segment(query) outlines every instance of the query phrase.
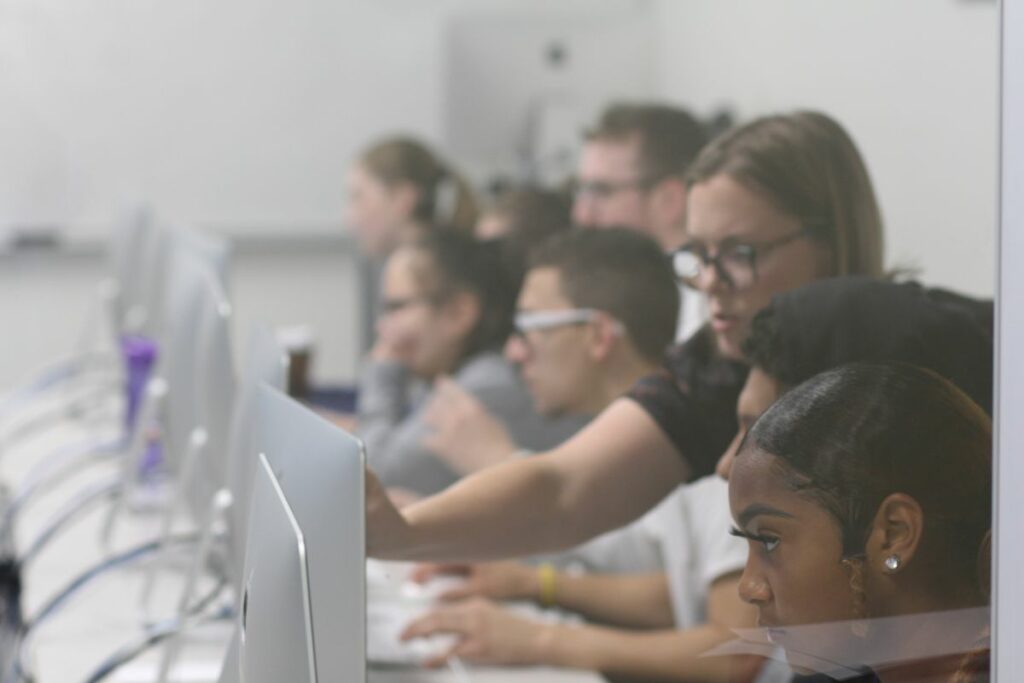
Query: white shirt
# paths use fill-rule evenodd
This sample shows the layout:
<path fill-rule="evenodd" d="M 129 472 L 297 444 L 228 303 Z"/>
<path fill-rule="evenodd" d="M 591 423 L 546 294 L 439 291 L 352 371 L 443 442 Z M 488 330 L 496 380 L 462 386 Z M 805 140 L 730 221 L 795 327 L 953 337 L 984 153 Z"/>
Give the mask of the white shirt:
<path fill-rule="evenodd" d="M 717 476 L 712 475 L 678 488 L 647 516 L 642 520 L 659 541 L 669 584 L 676 627 L 680 629 L 689 629 L 706 622 L 706 604 L 710 586 L 722 576 L 742 570 L 747 559 L 747 544 L 745 540 L 731 536 L 728 532 L 732 522 L 728 502 L 728 487 L 726 482 Z"/>

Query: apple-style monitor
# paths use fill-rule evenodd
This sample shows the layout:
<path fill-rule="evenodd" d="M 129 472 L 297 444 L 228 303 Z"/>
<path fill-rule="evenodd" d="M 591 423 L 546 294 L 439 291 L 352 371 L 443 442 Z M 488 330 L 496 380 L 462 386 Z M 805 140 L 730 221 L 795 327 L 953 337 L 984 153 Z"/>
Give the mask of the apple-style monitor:
<path fill-rule="evenodd" d="M 231 336 L 232 313 L 226 294 L 211 275 L 206 283 L 212 293 L 204 303 L 196 333 L 198 338 L 196 392 L 194 397 L 196 421 L 207 439 L 189 480 L 183 483 L 186 487 L 185 496 L 192 518 L 198 520 L 204 519 L 211 500 L 217 491 L 226 485 L 228 450 L 232 416 L 238 393 L 238 380 Z"/>
<path fill-rule="evenodd" d="M 318 680 L 361 683 L 366 677 L 366 650 L 364 452 L 360 441 L 274 388 L 264 385 L 259 388 L 255 423 L 249 452 L 265 455 L 295 516 L 306 545 L 312 613 L 313 639 Z"/>
<path fill-rule="evenodd" d="M 240 585 L 244 567 L 245 533 L 248 524 L 251 487 L 257 463 L 253 442 L 254 427 L 257 422 L 257 407 L 260 386 L 263 382 L 281 389 L 285 387 L 289 362 L 287 354 L 269 327 L 261 324 L 251 328 L 248 340 L 244 366 L 231 415 L 225 469 L 225 480 L 233 499 L 228 518 L 229 531 L 226 541 L 226 569 L 229 579 L 236 587 Z"/>
<path fill-rule="evenodd" d="M 317 683 L 306 548 L 298 523 L 266 458 L 261 455 L 253 483 L 251 512 L 248 526 L 244 577 L 235 633 L 222 667 L 220 683 L 280 683 L 284 681 L 299 683 Z"/>

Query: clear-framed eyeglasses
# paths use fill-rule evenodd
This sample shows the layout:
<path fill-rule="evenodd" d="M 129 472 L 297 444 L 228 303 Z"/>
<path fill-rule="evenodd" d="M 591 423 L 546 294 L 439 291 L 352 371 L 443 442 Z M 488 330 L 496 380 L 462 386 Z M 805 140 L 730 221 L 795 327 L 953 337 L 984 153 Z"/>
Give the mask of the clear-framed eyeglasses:
<path fill-rule="evenodd" d="M 586 308 L 520 311 L 514 317 L 514 334 L 519 337 L 524 338 L 528 333 L 549 330 L 567 326 L 586 324 L 608 314 L 597 309 Z M 624 326 L 618 321 L 613 319 L 615 332 L 621 335 L 624 331 Z"/>
<path fill-rule="evenodd" d="M 583 198 L 600 201 L 604 201 L 621 192 L 629 190 L 645 191 L 650 189 L 659 183 L 664 177 L 648 177 L 624 181 L 574 180 L 570 187 L 572 196 L 578 199 Z"/>

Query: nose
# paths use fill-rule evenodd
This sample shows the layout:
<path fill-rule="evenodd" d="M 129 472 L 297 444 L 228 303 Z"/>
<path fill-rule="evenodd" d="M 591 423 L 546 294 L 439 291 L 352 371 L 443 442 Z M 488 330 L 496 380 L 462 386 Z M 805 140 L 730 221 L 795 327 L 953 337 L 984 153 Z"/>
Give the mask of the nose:
<path fill-rule="evenodd" d="M 764 578 L 752 565 L 751 559 L 748 555 L 748 560 L 740 580 L 738 588 L 740 599 L 749 604 L 756 605 L 761 605 L 770 601 L 772 597 L 770 586 Z"/>
<path fill-rule="evenodd" d="M 700 291 L 707 295 L 709 295 L 729 289 L 729 284 L 714 263 L 705 263 L 697 276 L 695 284 Z"/>
<path fill-rule="evenodd" d="M 736 453 L 743 438 L 744 433 L 741 429 L 736 435 L 726 450 L 719 459 L 716 465 L 716 472 L 719 477 L 727 481 L 729 480 L 731 469 Z"/>
<path fill-rule="evenodd" d="M 524 363 L 529 354 L 529 348 L 523 337 L 519 334 L 513 334 L 507 339 L 504 349 L 504 354 L 507 360 L 513 363 L 520 364 Z"/>

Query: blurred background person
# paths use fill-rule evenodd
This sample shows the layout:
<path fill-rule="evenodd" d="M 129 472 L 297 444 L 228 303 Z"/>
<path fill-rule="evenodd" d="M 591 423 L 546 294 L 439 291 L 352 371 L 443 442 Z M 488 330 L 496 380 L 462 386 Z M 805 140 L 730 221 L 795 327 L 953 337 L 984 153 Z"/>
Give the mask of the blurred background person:
<path fill-rule="evenodd" d="M 728 124 L 720 119 L 710 129 L 684 109 L 664 104 L 617 102 L 609 105 L 586 133 L 577 168 L 571 217 L 577 225 L 595 228 L 622 226 L 645 233 L 657 241 L 667 253 L 681 246 L 686 237 L 686 172 L 713 133 Z M 705 319 L 699 297 L 682 289 L 682 299 L 677 339 L 685 339 L 698 329 Z"/>
<path fill-rule="evenodd" d="M 436 230 L 451 230 L 467 234 L 472 232 L 478 213 L 477 200 L 469 183 L 431 148 L 415 138 L 399 136 L 379 140 L 365 149 L 350 168 L 346 180 L 346 224 L 354 235 L 365 258 L 361 272 L 361 285 L 363 289 L 363 346 L 368 349 L 373 339 L 377 304 L 380 294 L 380 279 L 384 261 L 402 243 L 416 239 Z"/>
<path fill-rule="evenodd" d="M 476 237 L 482 240 L 505 237 L 518 244 L 527 252 L 554 234 L 568 230 L 571 224 L 571 202 L 569 197 L 562 192 L 529 186 L 502 190 L 492 202 L 483 208 L 474 229 Z"/>
<path fill-rule="evenodd" d="M 644 235 L 624 229 L 593 231 L 577 229 L 544 242 L 534 251 L 518 302 L 515 331 L 505 347 L 505 358 L 516 364 L 530 393 L 535 410 L 546 417 L 576 419 L 583 424 L 629 390 L 638 379 L 657 370 L 674 333 L 678 297 L 671 265 L 656 243 Z M 525 449 L 473 394 L 447 381 L 434 394 L 424 416 L 431 429 L 424 444 L 457 471 L 466 474 L 528 454 Z M 560 565 L 582 565 L 592 571 L 636 572 L 658 570 L 663 566 L 657 544 L 643 526 L 632 525 L 604 535 L 580 547 L 548 559 Z"/>
<path fill-rule="evenodd" d="M 477 397 L 526 448 L 546 448 L 558 443 L 578 428 L 578 421 L 547 421 L 537 414 L 528 393 L 513 365 L 504 359 L 500 352 L 512 329 L 514 307 L 523 269 L 499 242 L 480 243 L 468 235 L 443 230 L 398 247 L 388 259 L 384 274 L 377 342 L 371 352 L 359 389 L 358 434 L 366 443 L 368 463 L 389 487 L 399 487 L 423 495 L 440 491 L 460 476 L 422 444 L 426 429 L 422 411 L 430 395 L 430 384 L 444 375 Z M 411 391 L 413 379 L 427 383 L 427 392 Z"/>
<path fill-rule="evenodd" d="M 707 648 L 732 638 L 730 628 L 753 625 L 752 612 L 741 604 L 737 591 L 739 571 L 746 559 L 745 546 L 722 532 L 730 524 L 726 486 L 719 478 L 710 477 L 679 489 L 639 522 L 605 535 L 565 554 L 602 575 L 515 563 L 425 566 L 420 571 L 421 580 L 443 573 L 465 576 L 467 582 L 447 595 L 448 600 L 475 598 L 442 608 L 417 620 L 405 631 L 408 638 L 452 632 L 461 638 L 448 654 L 460 654 L 471 661 L 496 664 L 547 665 L 595 670 L 610 676 L 639 680 L 740 681 L 759 664 L 727 658 L 698 660 Z M 612 229 L 600 231 L 578 230 L 553 238 L 535 250 L 519 299 L 516 332 L 506 345 L 505 356 L 519 364 L 538 410 L 545 415 L 594 415 L 625 393 L 640 378 L 656 370 L 673 336 L 678 297 L 672 267 L 656 242 L 634 230 Z M 495 418 L 463 390 L 437 397 L 426 418 L 437 430 L 427 442 L 457 468 L 472 469 L 487 457 L 493 463 L 516 456 L 517 446 Z M 526 600 L 575 612 L 604 626 L 597 627 L 550 623 L 519 615 L 490 600 Z M 638 563 L 651 542 L 657 554 L 648 567 Z"/>

